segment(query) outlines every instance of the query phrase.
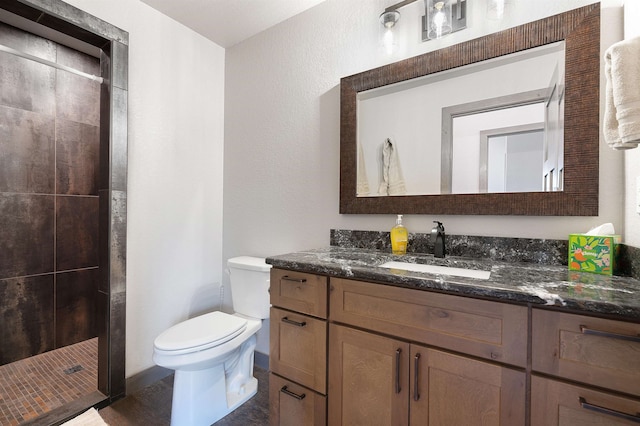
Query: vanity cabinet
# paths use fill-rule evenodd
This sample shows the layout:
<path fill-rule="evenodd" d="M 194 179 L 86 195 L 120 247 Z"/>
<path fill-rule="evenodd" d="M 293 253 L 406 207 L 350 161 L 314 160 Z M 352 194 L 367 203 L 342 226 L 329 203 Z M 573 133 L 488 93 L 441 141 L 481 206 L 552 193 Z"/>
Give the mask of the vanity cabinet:
<path fill-rule="evenodd" d="M 534 308 L 532 314 L 532 425 L 623 425 L 640 423 L 640 324 L 544 310 Z M 540 373 L 552 377 L 541 377 Z"/>
<path fill-rule="evenodd" d="M 271 272 L 270 299 L 272 306 L 270 313 L 270 355 L 269 359 L 270 375 L 270 425 L 326 425 L 327 332 L 327 277 L 312 274 L 282 270 L 273 268 Z"/>
<path fill-rule="evenodd" d="M 537 426 L 628 425 L 640 423 L 640 324 L 529 306 L 498 302 L 421 290 L 273 268 L 271 272 L 270 425 L 524 425 Z"/>
<path fill-rule="evenodd" d="M 424 425 L 516 425 L 525 423 L 526 387 L 526 374 L 524 370 L 463 355 L 468 354 L 491 360 L 507 360 L 515 366 L 526 366 L 527 328 L 527 308 L 523 307 L 337 278 L 331 278 L 330 289 L 331 322 L 329 333 L 329 424 Z M 451 353 L 446 350 L 460 351 L 464 354 Z"/>

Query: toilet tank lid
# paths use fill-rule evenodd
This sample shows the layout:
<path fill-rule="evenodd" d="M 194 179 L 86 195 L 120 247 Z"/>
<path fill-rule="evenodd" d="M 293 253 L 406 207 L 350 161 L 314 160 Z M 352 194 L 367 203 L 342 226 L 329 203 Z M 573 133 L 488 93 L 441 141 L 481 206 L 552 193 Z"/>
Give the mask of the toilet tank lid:
<path fill-rule="evenodd" d="M 265 263 L 265 258 L 261 258 L 248 256 L 241 256 L 228 259 L 227 265 L 234 268 L 257 271 L 267 272 L 271 269 L 271 265 Z"/>

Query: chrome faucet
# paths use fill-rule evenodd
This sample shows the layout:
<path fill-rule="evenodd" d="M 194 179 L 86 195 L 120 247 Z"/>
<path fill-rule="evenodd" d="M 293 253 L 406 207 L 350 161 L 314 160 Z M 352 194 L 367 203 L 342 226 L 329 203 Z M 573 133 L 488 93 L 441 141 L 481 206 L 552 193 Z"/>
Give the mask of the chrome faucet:
<path fill-rule="evenodd" d="M 444 258 L 446 254 L 445 241 L 445 231 L 444 227 L 442 223 L 438 221 L 433 222 L 437 224 L 433 228 L 431 232 L 431 240 L 434 244 L 434 257 L 440 258 Z"/>

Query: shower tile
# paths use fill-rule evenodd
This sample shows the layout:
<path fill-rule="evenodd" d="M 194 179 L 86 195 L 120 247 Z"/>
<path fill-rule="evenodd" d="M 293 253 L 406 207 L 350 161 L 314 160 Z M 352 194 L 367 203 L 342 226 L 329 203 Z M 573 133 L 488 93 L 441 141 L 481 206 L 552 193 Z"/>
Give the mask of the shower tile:
<path fill-rule="evenodd" d="M 8 363 L 44 352 L 54 348 L 54 341 L 53 274 L 29 277 L 0 280 L 0 339 L 0 366 Z"/>
<path fill-rule="evenodd" d="M 12 194 L 0 194 L 0 279 L 29 275 L 52 272 L 54 265 L 54 196 L 44 195 Z"/>
<path fill-rule="evenodd" d="M 110 315 L 109 324 L 111 337 L 109 359 L 111 363 L 111 397 L 124 396 L 126 390 L 125 367 L 125 360 L 126 312 L 126 292 L 112 293 L 110 301 Z"/>
<path fill-rule="evenodd" d="M 117 88 L 113 88 L 112 93 L 112 99 L 111 120 L 114 124 L 111 127 L 111 134 L 107 142 L 110 142 L 110 171 L 111 175 L 109 179 L 110 188 L 117 190 L 126 191 L 127 183 L 127 149 L 128 143 L 127 120 L 127 106 L 128 92 Z"/>
<path fill-rule="evenodd" d="M 110 380 L 109 349 L 109 314 L 110 306 L 109 295 L 99 290 L 96 297 L 97 301 L 96 308 L 96 326 L 98 338 L 98 390 L 106 395 L 109 395 Z"/>
<path fill-rule="evenodd" d="M 56 44 L 52 41 L 46 39 L 24 31 L 4 23 L 0 22 L 0 37 L 2 44 L 6 46 L 52 62 L 56 60 Z"/>
<path fill-rule="evenodd" d="M 56 208 L 57 225 L 56 234 L 56 271 L 94 267 L 98 265 L 98 213 L 99 201 L 98 197 L 62 196 L 58 196 Z"/>
<path fill-rule="evenodd" d="M 39 113 L 49 116 L 54 116 L 56 108 L 55 101 L 55 69 L 46 65 L 35 62 L 4 52 L 0 52 L 0 105 L 16 108 Z"/>
<path fill-rule="evenodd" d="M 54 150 L 55 132 L 55 122 L 53 117 L 22 110 L 0 106 L 0 161 L 0 192 L 42 193 L 49 194 L 54 193 L 54 168 L 55 154 Z"/>
<path fill-rule="evenodd" d="M 83 123 L 95 126 L 100 126 L 100 83 L 59 69 L 56 74 L 56 89 L 55 93 L 56 105 L 56 114 L 57 118 Z"/>
<path fill-rule="evenodd" d="M 97 336 L 96 327 L 96 312 L 98 268 L 56 274 L 56 339 L 55 346 L 58 348 L 83 341 Z"/>
<path fill-rule="evenodd" d="M 99 238 L 100 244 L 99 250 L 100 264 L 110 266 L 101 269 L 99 290 L 108 293 L 115 293 L 124 292 L 126 288 L 126 231 L 127 203 L 126 192 L 117 191 L 99 190 L 100 204 Z"/>
<path fill-rule="evenodd" d="M 57 56 L 56 63 L 96 76 L 100 76 L 100 59 L 62 45 L 57 45 Z"/>
<path fill-rule="evenodd" d="M 85 195 L 98 195 L 99 155 L 99 127 L 65 120 L 58 120 L 56 128 L 56 194 Z"/>

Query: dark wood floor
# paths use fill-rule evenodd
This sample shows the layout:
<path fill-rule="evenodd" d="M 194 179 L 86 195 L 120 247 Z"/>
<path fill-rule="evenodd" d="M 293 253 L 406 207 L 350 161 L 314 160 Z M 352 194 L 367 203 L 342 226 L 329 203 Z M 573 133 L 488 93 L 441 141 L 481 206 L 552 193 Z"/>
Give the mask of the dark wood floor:
<path fill-rule="evenodd" d="M 111 426 L 126 426 L 143 425 L 166 426 L 170 425 L 173 384 L 173 375 L 168 377 L 126 397 L 99 411 L 103 419 Z M 254 375 L 258 380 L 258 392 L 254 397 L 224 418 L 214 424 L 218 426 L 259 426 L 268 425 L 268 371 L 256 366 L 254 370 Z"/>

